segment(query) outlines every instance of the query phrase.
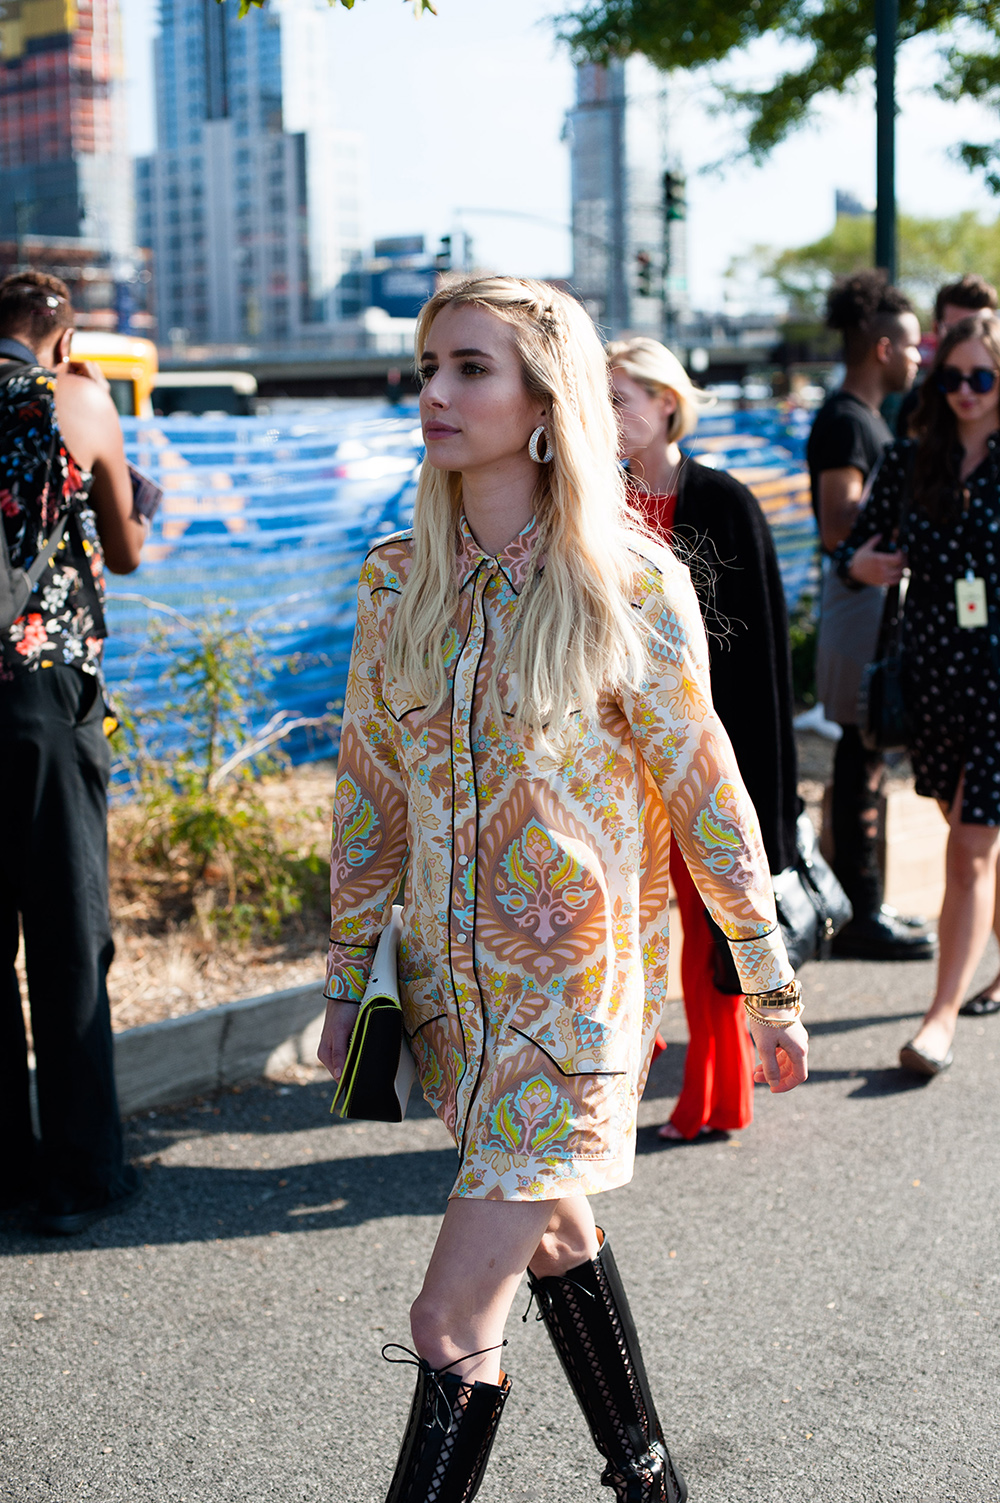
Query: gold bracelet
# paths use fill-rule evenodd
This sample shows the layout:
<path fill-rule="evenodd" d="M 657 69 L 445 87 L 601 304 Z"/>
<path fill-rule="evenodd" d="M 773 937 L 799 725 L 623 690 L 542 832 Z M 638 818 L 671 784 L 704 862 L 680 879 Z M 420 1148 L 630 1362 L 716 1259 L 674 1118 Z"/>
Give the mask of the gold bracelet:
<path fill-rule="evenodd" d="M 804 1009 L 801 1001 L 796 1001 L 791 1017 L 777 1018 L 764 1016 L 752 1006 L 749 999 L 745 999 L 744 1005 L 748 1018 L 764 1026 L 770 1027 L 785 1028 L 797 1021 Z"/>
<path fill-rule="evenodd" d="M 801 983 L 793 977 L 793 980 L 780 987 L 768 992 L 757 994 L 750 994 L 753 1004 L 765 1009 L 791 1006 L 801 1002 L 802 992 Z"/>

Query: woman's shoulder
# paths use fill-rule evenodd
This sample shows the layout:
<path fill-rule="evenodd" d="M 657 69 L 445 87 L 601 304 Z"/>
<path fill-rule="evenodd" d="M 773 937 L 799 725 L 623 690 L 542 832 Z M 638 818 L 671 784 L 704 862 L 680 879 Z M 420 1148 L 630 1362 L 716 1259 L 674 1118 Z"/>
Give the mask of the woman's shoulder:
<path fill-rule="evenodd" d="M 370 549 L 365 559 L 361 573 L 361 583 L 368 587 L 373 596 L 378 592 L 401 593 L 412 563 L 413 547 L 413 529 L 405 529 L 378 540 Z"/>
<path fill-rule="evenodd" d="M 684 598 L 693 590 L 690 571 L 667 544 L 659 544 L 636 536 L 629 544 L 635 568 L 630 584 L 633 607 L 642 610 L 651 602 Z"/>

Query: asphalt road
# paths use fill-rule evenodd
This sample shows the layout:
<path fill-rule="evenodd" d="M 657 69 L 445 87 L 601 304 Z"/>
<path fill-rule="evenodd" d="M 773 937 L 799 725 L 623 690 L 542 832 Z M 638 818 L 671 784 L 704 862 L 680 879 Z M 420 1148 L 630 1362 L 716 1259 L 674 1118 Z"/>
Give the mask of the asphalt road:
<path fill-rule="evenodd" d="M 677 1042 L 655 1066 L 643 1109 L 635 1180 L 596 1203 L 629 1287 L 666 1433 L 696 1503 L 775 1503 L 806 1498 L 849 1503 L 996 1503 L 1000 1495 L 1000 1239 L 998 1235 L 1000 1018 L 961 1021 L 953 1071 L 926 1086 L 910 1084 L 892 1065 L 932 984 L 931 965 L 833 962 L 805 973 L 813 1045 L 811 1082 L 786 1099 L 758 1093 L 755 1125 L 730 1140 L 659 1149 L 655 1135 L 681 1079 L 684 1030 L 679 1007 L 670 1010 L 666 1032 Z M 149 1166 L 146 1198 L 126 1215 L 61 1244 L 36 1239 L 14 1221 L 0 1222 L 0 1498 L 18 1503 L 309 1503 L 382 1503 L 412 1390 L 411 1371 L 379 1360 L 382 1342 L 408 1339 L 406 1317 L 456 1168 L 445 1132 L 423 1107 L 404 1126 L 330 1125 L 326 1085 L 289 1086 L 263 1084 L 187 1109 L 132 1121 L 132 1152 Z M 520 1322 L 520 1304 L 510 1321 L 507 1363 L 514 1385 L 481 1499 L 486 1503 L 585 1503 L 602 1497 L 597 1459 L 540 1324 Z"/>

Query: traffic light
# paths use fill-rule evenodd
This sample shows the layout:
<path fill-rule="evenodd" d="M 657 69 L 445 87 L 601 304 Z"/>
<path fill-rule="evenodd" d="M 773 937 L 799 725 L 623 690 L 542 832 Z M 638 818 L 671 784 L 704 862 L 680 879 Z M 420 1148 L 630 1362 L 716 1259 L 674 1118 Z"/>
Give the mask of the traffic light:
<path fill-rule="evenodd" d="M 636 276 L 638 293 L 642 296 L 649 298 L 654 296 L 654 269 L 652 259 L 648 252 L 641 250 L 636 253 L 636 264 L 637 272 Z"/>
<path fill-rule="evenodd" d="M 669 171 L 664 173 L 663 181 L 664 197 L 664 214 L 667 221 L 683 221 L 686 217 L 686 179 L 679 173 Z"/>
<path fill-rule="evenodd" d="M 440 236 L 439 248 L 435 258 L 435 266 L 440 271 L 449 271 L 452 266 L 452 239 L 451 234 Z"/>

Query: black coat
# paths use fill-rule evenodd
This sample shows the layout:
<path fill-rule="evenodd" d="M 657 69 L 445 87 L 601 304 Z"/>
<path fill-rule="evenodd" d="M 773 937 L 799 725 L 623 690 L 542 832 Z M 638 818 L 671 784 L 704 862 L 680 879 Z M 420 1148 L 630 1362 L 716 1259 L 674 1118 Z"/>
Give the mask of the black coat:
<path fill-rule="evenodd" d="M 776 874 L 791 864 L 795 855 L 795 822 L 799 807 L 787 608 L 771 531 L 758 503 L 747 487 L 725 472 L 713 470 L 688 458 L 683 461 L 672 538 L 683 561 L 689 562 L 709 634 L 711 688 L 717 712 L 732 741 L 737 762 L 756 811 L 771 871 Z"/>

